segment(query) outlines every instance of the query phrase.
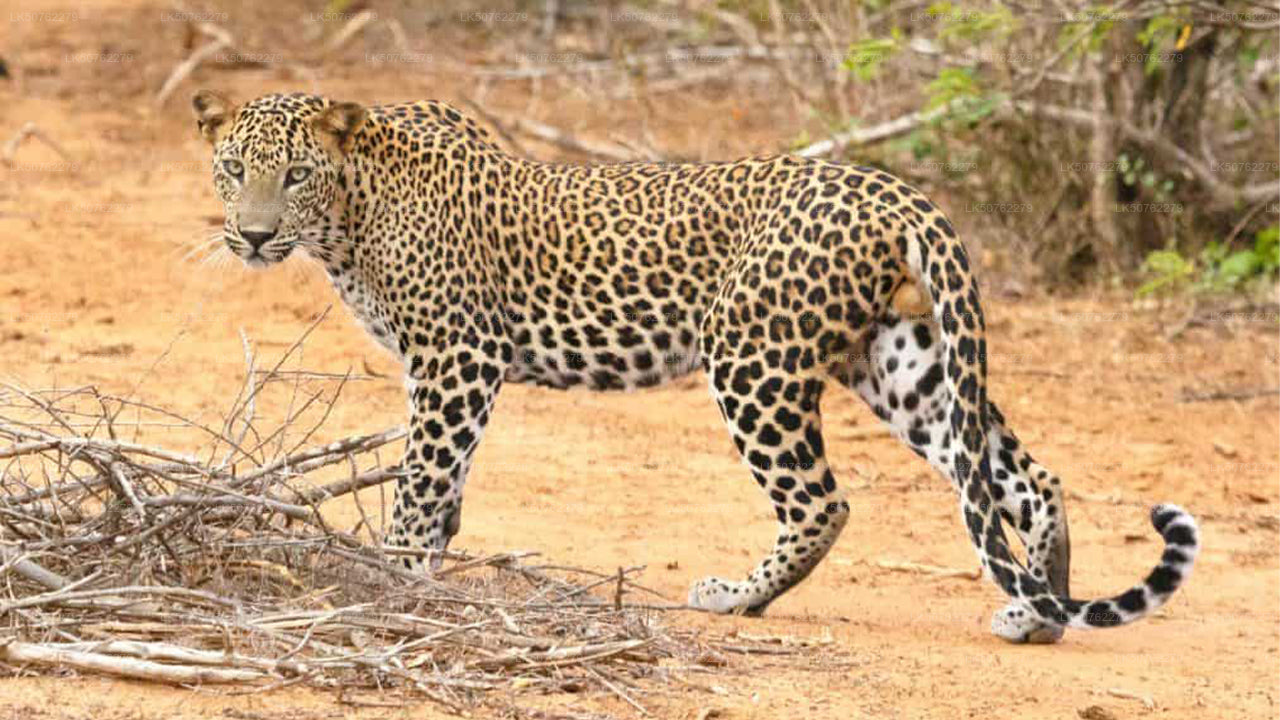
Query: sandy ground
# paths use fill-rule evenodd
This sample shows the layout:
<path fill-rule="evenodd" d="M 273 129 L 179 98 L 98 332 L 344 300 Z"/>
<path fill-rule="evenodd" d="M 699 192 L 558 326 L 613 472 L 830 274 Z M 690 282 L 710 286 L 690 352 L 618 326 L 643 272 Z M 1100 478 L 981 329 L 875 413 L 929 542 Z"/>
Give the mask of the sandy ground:
<path fill-rule="evenodd" d="M 1065 478 L 1074 551 L 1073 591 L 1082 596 L 1119 591 L 1146 573 L 1161 551 L 1145 515 L 1152 502 L 1177 501 L 1200 517 L 1205 549 L 1190 585 L 1152 620 L 1116 631 L 1068 634 L 1058 646 L 1016 647 L 998 641 L 986 630 L 990 613 L 1004 603 L 992 584 L 890 571 L 880 561 L 908 561 L 968 569 L 975 566 L 948 487 L 895 440 L 851 438 L 875 420 L 854 396 L 835 392 L 826 408 L 830 460 L 850 494 L 854 518 L 821 569 L 759 620 L 672 614 L 673 625 L 809 639 L 815 648 L 795 655 L 736 659 L 697 690 L 677 685 L 649 688 L 637 696 L 656 717 L 694 718 L 710 707 L 730 718 L 837 718 L 1072 717 L 1096 704 L 1116 718 L 1265 718 L 1277 715 L 1280 656 L 1278 400 L 1273 394 L 1243 401 L 1186 402 L 1185 393 L 1275 387 L 1280 362 L 1274 313 L 1261 322 L 1216 316 L 1178 328 L 1186 308 L 1136 308 L 1125 293 L 1067 299 L 988 293 L 993 397 L 1038 458 Z M 38 143 L 26 143 L 0 172 L 0 380 L 35 387 L 95 385 L 111 393 L 133 393 L 186 415 L 215 420 L 241 382 L 241 330 L 266 358 L 280 354 L 326 306 L 335 308 L 307 341 L 298 368 L 370 375 L 347 388 L 319 440 L 402 423 L 403 399 L 395 363 L 363 337 L 314 267 L 299 259 L 263 273 L 186 255 L 221 219 L 205 170 L 207 150 L 191 129 L 184 99 L 194 82 L 161 110 L 149 98 L 180 54 L 176 31 L 136 8 L 118 13 L 77 5 L 82 15 L 71 22 L 11 22 L 0 28 L 0 48 L 23 47 L 23 83 L 0 80 L 0 142 L 32 120 L 66 149 L 75 168 Z M 480 551 L 535 549 L 548 558 L 600 569 L 646 564 L 646 584 L 675 599 L 702 575 L 745 573 L 773 539 L 772 511 L 741 466 L 699 376 L 669 387 L 635 394 L 560 393 L 517 386 L 505 389 L 471 476 L 460 547 Z M 339 705 L 331 694 L 300 690 L 236 697 L 93 678 L 0 678 L 0 718 L 282 718 L 431 717 L 433 708 L 361 709 Z M 706 92 L 681 102 L 682 122 L 645 121 L 661 144 L 706 158 L 783 148 L 800 126 L 723 92 Z M 317 82 L 324 91 L 371 102 L 422 97 L 457 99 L 468 81 L 443 68 L 395 77 L 354 60 L 327 70 Z M 496 90 L 493 102 L 548 121 L 569 117 L 579 132 L 623 136 L 637 123 L 626 101 L 608 107 L 572 93 L 558 106 L 515 84 Z M 242 95 L 308 85 L 281 67 L 231 72 L 201 71 L 195 79 Z M 529 707 L 639 716 L 611 695 L 524 698 Z M 59 61 L 74 51 L 146 53 L 158 46 L 159 57 L 121 67 Z M 353 526 L 359 515 L 352 503 L 332 510 L 333 522 Z M 161 428 L 144 428 L 146 440 L 181 445 Z M 980 233 L 976 220 L 957 219 L 968 234 Z"/>

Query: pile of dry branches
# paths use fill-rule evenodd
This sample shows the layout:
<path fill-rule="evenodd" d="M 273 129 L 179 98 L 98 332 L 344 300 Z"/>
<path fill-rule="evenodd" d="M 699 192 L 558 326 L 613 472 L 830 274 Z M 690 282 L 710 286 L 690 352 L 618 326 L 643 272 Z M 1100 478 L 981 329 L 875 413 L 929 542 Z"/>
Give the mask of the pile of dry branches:
<path fill-rule="evenodd" d="M 238 684 L 254 690 L 298 683 L 337 689 L 351 703 L 362 689 L 405 700 L 424 695 L 455 709 L 486 699 L 486 689 L 602 689 L 638 706 L 628 691 L 638 681 L 663 675 L 676 657 L 695 667 L 720 664 L 714 650 L 691 635 L 660 630 L 654 615 L 674 605 L 632 603 L 632 595 L 651 592 L 633 582 L 637 568 L 606 575 L 581 569 L 528 564 L 529 552 L 472 557 L 450 553 L 443 570 L 430 577 L 403 569 L 396 556 L 414 552 L 382 546 L 376 524 L 359 504 L 362 523 L 347 533 L 331 527 L 322 511 L 324 504 L 395 478 L 395 471 L 374 460 L 378 449 L 403 437 L 400 428 L 316 446 L 308 443 L 348 378 L 322 378 L 339 390 L 307 392 L 299 373 L 254 370 L 252 354 L 246 351 L 250 369 L 244 389 L 218 429 L 128 397 L 106 396 L 92 387 L 44 392 L 0 385 L 0 666 L 33 673 L 53 669 L 97 672 L 180 685 Z M 122 438 L 157 426 L 212 437 L 209 450 L 198 457 Z M 273 384 L 292 384 L 291 408 L 275 431 L 260 432 L 253 415 L 264 389 Z M 314 427 L 298 427 L 306 409 L 321 416 Z M 345 470 L 345 477 L 316 482 L 326 471 Z M 282 441 L 286 434 L 302 435 L 291 445 Z"/>

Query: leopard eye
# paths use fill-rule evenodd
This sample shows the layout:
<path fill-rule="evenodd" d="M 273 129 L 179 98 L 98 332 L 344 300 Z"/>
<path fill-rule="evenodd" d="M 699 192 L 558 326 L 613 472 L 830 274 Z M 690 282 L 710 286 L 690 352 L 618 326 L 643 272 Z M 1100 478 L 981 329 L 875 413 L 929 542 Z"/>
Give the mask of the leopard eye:
<path fill-rule="evenodd" d="M 294 185 L 304 181 L 313 173 L 312 168 L 304 166 L 295 166 L 288 170 L 286 176 L 286 185 Z"/>
<path fill-rule="evenodd" d="M 223 162 L 223 169 L 234 178 L 242 181 L 244 172 L 244 166 L 241 161 L 234 159 L 228 159 Z"/>

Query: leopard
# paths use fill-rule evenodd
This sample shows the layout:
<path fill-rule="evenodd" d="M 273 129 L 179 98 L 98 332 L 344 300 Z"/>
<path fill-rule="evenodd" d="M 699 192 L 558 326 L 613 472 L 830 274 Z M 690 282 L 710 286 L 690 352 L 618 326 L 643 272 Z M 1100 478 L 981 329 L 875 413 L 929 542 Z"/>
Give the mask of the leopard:
<path fill-rule="evenodd" d="M 987 392 L 988 349 L 976 267 L 947 217 L 923 192 L 877 167 L 782 154 L 719 162 L 544 162 L 509 151 L 470 115 L 441 100 L 368 105 L 310 93 L 270 94 L 238 105 L 220 92 L 202 89 L 191 98 L 197 131 L 212 147 L 212 185 L 225 210 L 221 233 L 226 248 L 253 269 L 280 264 L 295 250 L 320 265 L 357 322 L 402 365 L 409 416 L 385 540 L 410 572 L 435 573 L 460 528 L 463 491 L 474 456 L 504 384 L 605 391 L 645 390 L 701 370 L 747 472 L 771 502 L 778 528 L 772 549 L 742 580 L 708 577 L 692 584 L 686 606 L 713 613 L 757 616 L 814 571 L 851 519 L 851 506 L 826 457 L 821 407 L 830 386 L 858 395 L 890 432 L 948 481 L 958 499 L 959 518 L 982 571 L 1009 599 L 991 618 L 991 632 L 1013 643 L 1057 643 L 1066 628 L 1114 627 L 1135 622 L 1164 605 L 1189 577 L 1200 548 L 1200 532 L 1190 512 L 1167 502 L 1153 506 L 1149 518 L 1164 544 L 1160 560 L 1144 579 L 1114 596 L 1082 601 L 1069 593 L 1070 545 L 1062 479 L 1031 457 Z M 1019 536 L 1024 551 L 1015 555 L 1004 528 Z M 913 293 L 919 308 L 899 301 Z"/>

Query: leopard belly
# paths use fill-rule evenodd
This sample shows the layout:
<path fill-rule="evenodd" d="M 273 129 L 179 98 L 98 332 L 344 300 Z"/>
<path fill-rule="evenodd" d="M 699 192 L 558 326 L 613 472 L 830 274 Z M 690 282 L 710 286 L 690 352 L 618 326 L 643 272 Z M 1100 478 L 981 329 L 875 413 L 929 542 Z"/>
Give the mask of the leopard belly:
<path fill-rule="evenodd" d="M 606 316 L 554 327 L 521 324 L 511 329 L 515 344 L 512 362 L 504 375 L 507 382 L 533 384 L 556 389 L 585 388 L 593 390 L 630 390 L 657 386 L 690 373 L 701 366 L 696 318 L 690 318 L 670 324 L 647 323 L 643 319 L 619 325 Z"/>

